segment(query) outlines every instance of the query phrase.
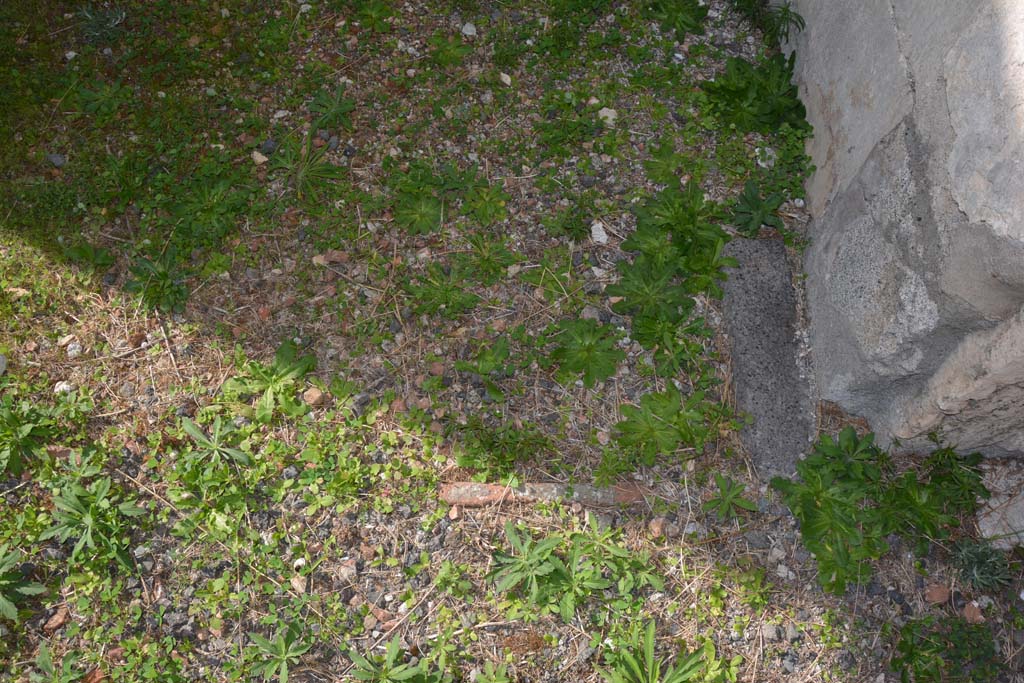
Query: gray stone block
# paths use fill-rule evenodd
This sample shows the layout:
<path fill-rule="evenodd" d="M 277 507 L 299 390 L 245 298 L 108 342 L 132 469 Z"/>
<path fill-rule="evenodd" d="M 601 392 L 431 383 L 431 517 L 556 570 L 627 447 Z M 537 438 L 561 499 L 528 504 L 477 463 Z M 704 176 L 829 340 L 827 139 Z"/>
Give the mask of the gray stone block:
<path fill-rule="evenodd" d="M 807 383 L 799 371 L 798 356 L 796 300 L 784 243 L 777 240 L 736 239 L 727 245 L 725 253 L 739 262 L 738 268 L 728 270 L 729 279 L 724 283 L 724 318 L 731 349 L 732 377 L 737 408 L 751 417 L 753 421 L 741 431 L 741 438 L 759 474 L 766 479 L 776 475 L 791 476 L 800 455 L 806 452 L 815 429 L 814 410 Z"/>
<path fill-rule="evenodd" d="M 797 55 L 796 76 L 816 135 L 809 149 L 818 170 L 808 185 L 808 204 L 813 218 L 804 266 L 817 385 L 822 397 L 868 419 L 883 446 L 898 438 L 906 449 L 927 448 L 929 431 L 964 449 L 995 455 L 1024 454 L 1024 117 L 1024 5 L 1016 0 L 982 0 L 970 3 L 928 0 L 866 0 L 857 4 L 797 0 L 808 27 L 793 40 Z"/>

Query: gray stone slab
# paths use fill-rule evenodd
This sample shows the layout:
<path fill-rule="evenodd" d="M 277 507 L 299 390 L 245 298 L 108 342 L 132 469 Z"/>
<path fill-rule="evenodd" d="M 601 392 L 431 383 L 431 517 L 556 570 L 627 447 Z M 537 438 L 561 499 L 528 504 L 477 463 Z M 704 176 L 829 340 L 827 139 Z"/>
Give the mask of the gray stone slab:
<path fill-rule="evenodd" d="M 724 319 L 731 346 L 732 377 L 737 408 L 752 417 L 753 422 L 742 430 L 741 438 L 760 476 L 765 478 L 793 475 L 800 455 L 806 452 L 815 428 L 814 412 L 808 385 L 799 372 L 798 356 L 796 299 L 784 244 L 777 240 L 736 239 L 726 246 L 726 254 L 738 260 L 739 268 L 731 269 L 724 287 Z"/>
<path fill-rule="evenodd" d="M 1024 458 L 1024 202 L 1024 3 L 1020 0 L 862 0 L 858 2 L 792 1 L 807 27 L 790 35 L 796 58 L 795 78 L 815 134 L 807 147 L 817 170 L 806 184 L 810 243 L 803 260 L 810 343 L 813 347 L 816 396 L 868 421 L 878 444 L 900 453 L 931 449 L 931 433 L 965 451 Z"/>

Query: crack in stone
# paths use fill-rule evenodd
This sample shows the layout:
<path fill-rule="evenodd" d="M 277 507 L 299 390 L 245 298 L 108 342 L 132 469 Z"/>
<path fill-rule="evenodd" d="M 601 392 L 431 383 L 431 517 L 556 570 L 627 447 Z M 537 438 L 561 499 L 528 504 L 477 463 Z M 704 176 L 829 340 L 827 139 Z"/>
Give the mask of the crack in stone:
<path fill-rule="evenodd" d="M 916 108 L 917 102 L 916 83 L 914 74 L 906 55 L 904 48 L 905 42 L 903 32 L 900 27 L 896 6 L 896 0 L 890 0 L 889 7 L 891 19 L 896 39 L 898 53 L 906 76 L 913 104 L 912 110 Z"/>

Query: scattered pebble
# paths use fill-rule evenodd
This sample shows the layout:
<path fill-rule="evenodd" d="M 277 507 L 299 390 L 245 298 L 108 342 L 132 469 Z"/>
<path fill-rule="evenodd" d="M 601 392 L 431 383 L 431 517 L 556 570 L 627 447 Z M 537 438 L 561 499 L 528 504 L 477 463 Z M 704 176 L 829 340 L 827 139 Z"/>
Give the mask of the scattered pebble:
<path fill-rule="evenodd" d="M 608 240 L 608 235 L 601 221 L 595 220 L 590 227 L 592 241 L 597 244 L 607 244 Z"/>
<path fill-rule="evenodd" d="M 81 344 L 77 342 L 73 342 L 68 344 L 66 348 L 66 354 L 68 358 L 73 360 L 79 357 L 83 353 L 83 348 Z"/>
<path fill-rule="evenodd" d="M 504 86 L 510 87 L 512 84 L 512 80 L 510 76 L 503 72 L 499 72 L 499 79 Z"/>
<path fill-rule="evenodd" d="M 926 588 L 924 596 L 926 601 L 930 604 L 937 605 L 947 603 L 951 597 L 951 593 L 949 587 L 943 584 L 932 584 Z"/>
<path fill-rule="evenodd" d="M 46 154 L 46 158 L 49 163 L 56 168 L 61 168 L 66 165 L 67 161 L 66 155 L 54 153 Z"/>
<path fill-rule="evenodd" d="M 694 536 L 698 538 L 702 538 L 706 536 L 707 532 L 705 527 L 700 523 L 691 521 L 686 524 L 683 529 L 683 536 Z"/>
<path fill-rule="evenodd" d="M 2 354 L 0 354 L 0 376 L 4 375 L 6 371 L 8 364 L 6 357 Z"/>
<path fill-rule="evenodd" d="M 614 126 L 617 119 L 618 115 L 616 110 L 608 107 L 605 107 L 600 109 L 597 113 L 598 118 L 608 126 Z"/>
<path fill-rule="evenodd" d="M 982 609 L 977 601 L 972 600 L 965 605 L 963 609 L 963 617 L 968 623 L 975 624 L 980 624 L 985 622 L 986 620 L 982 612 Z"/>
<path fill-rule="evenodd" d="M 462 35 L 468 37 L 472 38 L 477 36 L 477 30 L 474 24 L 466 22 L 462 27 L 461 30 Z"/>
<path fill-rule="evenodd" d="M 751 530 L 744 533 L 743 537 L 751 548 L 762 550 L 770 547 L 770 540 L 766 532 L 756 530 Z"/>
<path fill-rule="evenodd" d="M 762 639 L 768 642 L 777 642 L 781 637 L 781 631 L 776 624 L 766 623 L 760 627 L 760 635 Z"/>
<path fill-rule="evenodd" d="M 302 394 L 303 401 L 308 405 L 312 407 L 317 407 L 324 403 L 325 399 L 325 393 L 316 387 L 310 387 Z"/>
<path fill-rule="evenodd" d="M 253 161 L 257 166 L 262 165 L 268 162 L 268 157 L 262 154 L 260 151 L 255 150 L 251 153 L 251 157 Z"/>
<path fill-rule="evenodd" d="M 75 390 L 75 388 L 73 384 L 67 381 L 58 381 L 54 386 L 53 390 L 55 394 L 69 393 Z"/>
<path fill-rule="evenodd" d="M 653 538 L 661 538 L 665 536 L 665 530 L 667 522 L 666 517 L 655 517 L 649 521 L 648 527 L 650 534 Z"/>
<path fill-rule="evenodd" d="M 344 584 L 353 584 L 358 575 L 358 565 L 356 559 L 348 559 L 341 562 L 336 572 L 336 578 L 339 583 Z"/>

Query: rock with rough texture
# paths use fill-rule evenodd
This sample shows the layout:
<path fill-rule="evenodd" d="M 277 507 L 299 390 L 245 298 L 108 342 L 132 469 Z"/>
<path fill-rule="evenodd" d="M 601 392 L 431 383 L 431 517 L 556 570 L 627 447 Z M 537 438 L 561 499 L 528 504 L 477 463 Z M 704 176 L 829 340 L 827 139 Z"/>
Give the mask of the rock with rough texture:
<path fill-rule="evenodd" d="M 1016 460 L 986 461 L 984 469 L 984 484 L 991 494 L 990 498 L 982 503 L 977 516 L 978 526 L 982 536 L 990 540 L 993 546 L 1000 549 L 1008 550 L 1018 545 L 1024 545 L 1024 463 Z"/>
<path fill-rule="evenodd" d="M 898 439 L 904 449 L 927 448 L 930 431 L 961 448 L 994 455 L 1024 455 L 1024 248 L 1024 5 L 1016 0 L 935 3 L 929 0 L 865 0 L 856 4 L 795 1 L 808 26 L 791 43 L 797 54 L 796 77 L 815 135 L 808 149 L 818 170 L 808 183 L 808 206 L 813 218 L 805 266 L 817 384 L 821 397 L 867 419 L 884 445 Z"/>
<path fill-rule="evenodd" d="M 761 476 L 793 476 L 798 457 L 806 451 L 815 429 L 815 416 L 808 386 L 799 369 L 798 354 L 796 300 L 785 245 L 779 240 L 736 239 L 726 246 L 725 255 L 736 259 L 740 266 L 729 271 L 724 287 L 724 317 L 731 348 L 732 376 L 738 410 L 752 417 L 752 422 L 741 431 L 741 438 Z"/>

